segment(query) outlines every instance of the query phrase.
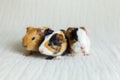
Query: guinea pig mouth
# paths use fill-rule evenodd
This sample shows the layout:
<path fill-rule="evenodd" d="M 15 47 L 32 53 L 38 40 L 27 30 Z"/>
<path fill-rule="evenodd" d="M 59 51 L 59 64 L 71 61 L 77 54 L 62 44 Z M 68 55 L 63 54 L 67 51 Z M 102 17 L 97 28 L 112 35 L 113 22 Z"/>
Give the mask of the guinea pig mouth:
<path fill-rule="evenodd" d="M 31 51 L 33 51 L 31 49 L 27 48 L 26 49 L 26 50 Z"/>
<path fill-rule="evenodd" d="M 25 49 L 29 51 L 38 51 L 36 49 L 27 47 Z"/>

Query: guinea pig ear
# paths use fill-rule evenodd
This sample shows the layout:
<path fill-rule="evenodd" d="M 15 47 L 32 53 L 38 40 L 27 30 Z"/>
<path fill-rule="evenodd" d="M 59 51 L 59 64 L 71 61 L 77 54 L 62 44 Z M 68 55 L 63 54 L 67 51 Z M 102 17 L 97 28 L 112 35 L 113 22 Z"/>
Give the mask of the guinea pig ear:
<path fill-rule="evenodd" d="M 45 30 L 44 33 L 46 35 L 52 34 L 54 31 L 48 28 L 48 29 Z"/>
<path fill-rule="evenodd" d="M 37 28 L 37 32 L 40 36 L 44 36 L 44 30 L 40 28 Z"/>
<path fill-rule="evenodd" d="M 27 33 L 29 31 L 34 28 L 32 27 L 27 27 L 26 30 Z"/>
<path fill-rule="evenodd" d="M 80 29 L 84 30 L 88 36 L 90 34 L 89 30 L 85 27 L 80 27 Z"/>
<path fill-rule="evenodd" d="M 70 27 L 67 29 L 67 33 L 71 33 L 73 30 L 74 29 Z"/>
<path fill-rule="evenodd" d="M 68 37 L 69 38 L 70 37 L 72 32 L 73 32 L 73 28 L 71 27 L 69 27 L 66 31 L 65 33 L 67 38 Z"/>

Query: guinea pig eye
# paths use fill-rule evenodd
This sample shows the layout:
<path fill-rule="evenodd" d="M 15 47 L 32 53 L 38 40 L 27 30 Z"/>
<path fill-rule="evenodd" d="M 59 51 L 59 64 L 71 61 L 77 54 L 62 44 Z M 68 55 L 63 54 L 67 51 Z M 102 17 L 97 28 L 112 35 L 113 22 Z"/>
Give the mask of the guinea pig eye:
<path fill-rule="evenodd" d="M 32 40 L 35 40 L 35 37 L 32 37 Z"/>

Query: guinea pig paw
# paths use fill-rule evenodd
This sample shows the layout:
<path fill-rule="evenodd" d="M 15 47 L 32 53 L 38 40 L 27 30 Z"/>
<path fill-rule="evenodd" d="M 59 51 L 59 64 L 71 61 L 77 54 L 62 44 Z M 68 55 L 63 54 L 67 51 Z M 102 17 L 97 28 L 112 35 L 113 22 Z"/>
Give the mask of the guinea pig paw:
<path fill-rule="evenodd" d="M 86 52 L 83 52 L 83 55 L 86 56 L 90 56 L 90 54 Z"/>
<path fill-rule="evenodd" d="M 32 54 L 32 52 L 28 52 L 23 54 L 25 56 L 31 56 Z"/>
<path fill-rule="evenodd" d="M 45 59 L 50 60 L 55 58 L 53 56 L 49 56 Z"/>

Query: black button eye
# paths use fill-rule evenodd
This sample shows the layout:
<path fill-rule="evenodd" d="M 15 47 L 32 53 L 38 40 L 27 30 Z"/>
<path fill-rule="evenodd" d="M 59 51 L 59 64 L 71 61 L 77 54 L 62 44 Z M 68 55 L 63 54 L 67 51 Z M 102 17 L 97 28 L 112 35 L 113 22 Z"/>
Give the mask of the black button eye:
<path fill-rule="evenodd" d="M 35 37 L 32 37 L 32 40 L 35 40 Z"/>

